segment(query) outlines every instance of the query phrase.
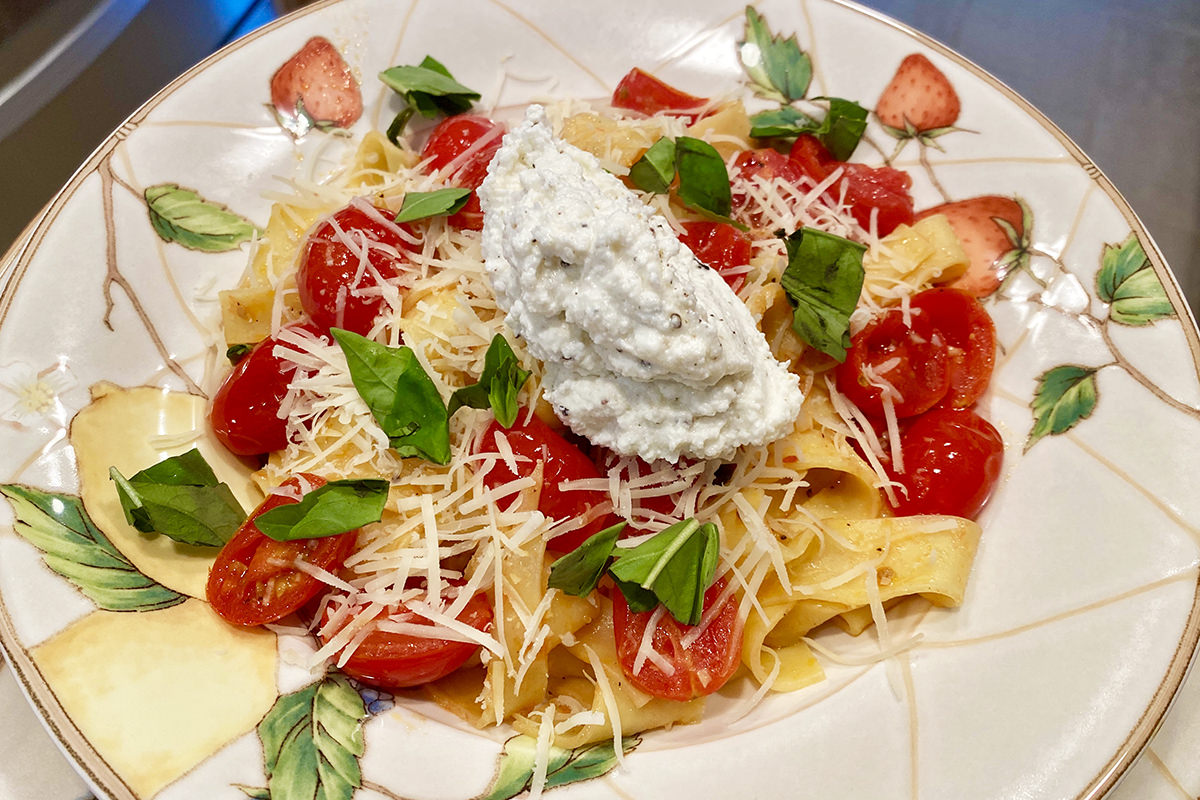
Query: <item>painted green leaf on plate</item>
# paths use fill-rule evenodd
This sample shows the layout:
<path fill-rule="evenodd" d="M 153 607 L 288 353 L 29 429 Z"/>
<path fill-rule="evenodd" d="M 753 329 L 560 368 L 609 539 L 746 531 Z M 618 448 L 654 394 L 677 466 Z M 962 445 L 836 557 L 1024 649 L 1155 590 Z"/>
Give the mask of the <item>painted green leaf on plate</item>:
<path fill-rule="evenodd" d="M 751 7 L 747 5 L 745 13 L 744 41 L 739 42 L 739 55 L 747 74 L 754 84 L 755 90 L 763 96 L 785 103 L 801 99 L 805 96 L 812 78 L 813 70 L 811 59 L 799 46 L 795 34 L 786 38 L 778 34 L 773 34 L 763 17 Z"/>
<path fill-rule="evenodd" d="M 1034 398 L 1031 406 L 1034 416 L 1034 424 L 1026 445 L 1026 451 L 1045 435 L 1057 435 L 1066 432 L 1093 413 L 1098 399 L 1095 381 L 1096 368 L 1069 365 L 1062 365 L 1051 369 L 1039 376 Z"/>
<path fill-rule="evenodd" d="M 149 611 L 173 606 L 185 601 L 185 597 L 155 582 L 140 572 L 107 538 L 91 521 L 78 497 L 47 492 L 18 484 L 0 485 L 0 492 L 9 500 L 16 518 L 15 531 L 41 551 L 48 567 L 75 585 L 101 609 L 111 611 Z"/>
<path fill-rule="evenodd" d="M 1133 326 L 1145 326 L 1162 319 L 1174 316 L 1174 310 L 1162 284 L 1136 235 L 1132 233 L 1121 245 L 1106 245 L 1097 279 L 1097 289 L 1099 298 L 1110 305 L 1110 318 L 1117 323 Z"/>
<path fill-rule="evenodd" d="M 603 776 L 618 764 L 612 739 L 571 750 L 550 746 L 545 784 L 546 789 Z M 499 760 L 496 778 L 489 790 L 476 800 L 506 800 L 515 797 L 530 788 L 535 770 L 537 742 L 533 737 L 518 735 L 507 740 Z M 623 737 L 622 746 L 625 753 L 629 753 L 640 744 L 640 737 Z"/>
<path fill-rule="evenodd" d="M 279 698 L 257 727 L 264 751 L 269 795 L 272 800 L 350 800 L 361 783 L 361 773 L 358 758 L 365 752 L 361 722 L 368 715 L 361 697 L 344 676 L 331 674 L 321 681 Z"/>
<path fill-rule="evenodd" d="M 231 250 L 255 236 L 258 231 L 255 225 L 221 205 L 206 200 L 192 190 L 170 183 L 148 187 L 143 194 L 154 229 L 163 240 L 177 243 L 190 249 L 208 252 L 219 252 Z"/>

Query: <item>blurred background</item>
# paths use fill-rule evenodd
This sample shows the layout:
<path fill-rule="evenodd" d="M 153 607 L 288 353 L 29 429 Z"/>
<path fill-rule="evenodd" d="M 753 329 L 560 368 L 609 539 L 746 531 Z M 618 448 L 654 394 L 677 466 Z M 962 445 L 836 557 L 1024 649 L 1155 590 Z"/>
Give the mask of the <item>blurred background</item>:
<path fill-rule="evenodd" d="M 1064 129 L 1117 185 L 1146 224 L 1173 267 L 1193 308 L 1200 308 L 1200 26 L 1200 0 L 867 0 L 866 5 L 919 29 L 966 55 L 1023 95 Z M 5 251 L 53 194 L 112 129 L 168 81 L 219 47 L 299 6 L 307 0 L 0 0 L 0 181 L 6 190 L 0 218 L 0 252 Z"/>

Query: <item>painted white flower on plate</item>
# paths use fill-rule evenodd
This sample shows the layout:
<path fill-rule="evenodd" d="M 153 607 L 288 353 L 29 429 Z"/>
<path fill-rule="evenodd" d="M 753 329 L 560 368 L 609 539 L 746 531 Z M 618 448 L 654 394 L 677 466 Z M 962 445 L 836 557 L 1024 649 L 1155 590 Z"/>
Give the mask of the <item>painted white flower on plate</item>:
<path fill-rule="evenodd" d="M 39 371 L 25 362 L 13 362 L 0 368 L 0 419 L 29 427 L 42 419 L 51 419 L 60 408 L 59 398 L 62 393 L 75 387 L 78 382 L 65 364 L 61 363 Z"/>

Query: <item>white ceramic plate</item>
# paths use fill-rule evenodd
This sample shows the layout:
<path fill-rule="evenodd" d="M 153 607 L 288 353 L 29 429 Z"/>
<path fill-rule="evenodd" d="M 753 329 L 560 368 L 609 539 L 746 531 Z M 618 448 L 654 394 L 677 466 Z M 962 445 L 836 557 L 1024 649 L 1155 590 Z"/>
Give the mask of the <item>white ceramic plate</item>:
<path fill-rule="evenodd" d="M 1200 625 L 1197 597 L 1200 425 L 1197 335 L 1176 285 L 1148 235 L 1108 181 L 1051 123 L 982 71 L 935 43 L 859 8 L 831 0 L 767 1 L 757 6 L 776 32 L 796 33 L 817 67 L 811 95 L 842 95 L 872 108 L 905 54 L 925 53 L 963 98 L 955 129 L 930 142 L 908 141 L 893 163 L 913 173 L 918 209 L 952 201 L 989 219 L 1022 199 L 1029 214 L 1000 235 L 1027 239 L 1028 265 L 988 299 L 1003 347 L 985 412 L 1005 434 L 1007 458 L 1001 485 L 983 517 L 984 537 L 963 608 L 898 623 L 919 629 L 924 641 L 888 665 L 830 668 L 824 685 L 771 699 L 740 720 L 732 703 L 716 702 L 703 724 L 648 734 L 615 772 L 553 791 L 565 797 L 650 797 L 1095 798 L 1109 789 L 1144 747 L 1183 677 Z M 313 34 L 330 37 L 362 79 L 366 110 L 355 131 L 388 124 L 395 102 L 373 76 L 381 69 L 434 54 L 485 95 L 481 105 L 513 107 L 546 95 L 600 98 L 635 64 L 699 95 L 739 92 L 745 78 L 736 54 L 744 16 L 739 4 L 710 2 L 568 4 L 551 2 L 346 0 L 318 5 L 238 41 L 172 83 L 118 130 L 63 189 L 7 272 L 0 304 L 0 478 L 68 511 L 79 483 L 65 428 L 96 382 L 208 390 L 215 289 L 233 284 L 243 267 L 245 252 L 203 253 L 161 240 L 148 220 L 145 188 L 177 183 L 262 224 L 279 176 L 320 175 L 342 143 L 316 132 L 295 143 L 264 108 L 270 74 Z M 198 600 L 140 613 L 105 611 L 58 572 L 93 581 L 57 527 L 39 541 L 3 503 L 0 536 L 0 643 L 45 722 L 99 793 L 115 798 L 240 798 L 266 785 L 263 743 L 256 729 L 263 690 L 244 674 L 266 672 L 270 702 L 302 704 L 304 688 L 268 634 L 236 641 L 205 628 Z M 368 695 L 358 740 L 358 713 L 304 715 L 297 735 L 332 734 L 323 751 L 364 798 L 469 798 L 491 789 L 506 731 L 477 732 L 452 723 L 426 702 Z M 897 144 L 874 120 L 857 158 L 877 162 Z M 330 699 L 358 703 L 354 690 L 322 684 Z M 347 785 L 324 773 L 330 797 L 348 796 Z"/>

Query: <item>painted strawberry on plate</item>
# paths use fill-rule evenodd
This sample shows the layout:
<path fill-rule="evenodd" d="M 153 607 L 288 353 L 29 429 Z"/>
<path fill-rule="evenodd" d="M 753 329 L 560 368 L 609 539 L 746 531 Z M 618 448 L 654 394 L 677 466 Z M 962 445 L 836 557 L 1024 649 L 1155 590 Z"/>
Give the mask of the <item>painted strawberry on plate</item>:
<path fill-rule="evenodd" d="M 995 292 L 1008 274 L 1028 265 L 1032 217 L 1027 205 L 1021 199 L 996 195 L 987 195 L 942 204 L 919 212 L 916 216 L 917 220 L 936 214 L 945 215 L 970 260 L 965 274 L 950 284 L 980 298 L 989 296 Z"/>
<path fill-rule="evenodd" d="M 880 96 L 875 109 L 876 116 L 888 132 L 899 140 L 901 148 L 907 140 L 915 138 L 926 144 L 936 146 L 936 138 L 955 129 L 961 109 L 961 102 L 957 93 L 945 75 L 924 55 L 914 52 L 903 59 L 893 77 Z"/>
<path fill-rule="evenodd" d="M 295 136 L 303 135 L 314 127 L 320 130 L 348 128 L 362 115 L 363 103 L 358 81 L 337 48 L 327 38 L 316 36 L 311 38 L 275 72 L 270 81 L 271 102 L 280 125 Z"/>

